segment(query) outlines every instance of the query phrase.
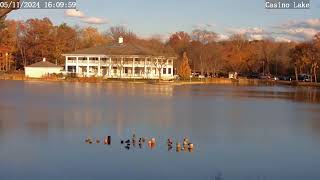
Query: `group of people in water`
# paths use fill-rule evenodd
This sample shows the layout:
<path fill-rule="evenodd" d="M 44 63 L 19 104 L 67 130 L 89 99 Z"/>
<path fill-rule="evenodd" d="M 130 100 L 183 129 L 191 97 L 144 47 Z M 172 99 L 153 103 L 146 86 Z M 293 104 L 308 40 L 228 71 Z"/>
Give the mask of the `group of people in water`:
<path fill-rule="evenodd" d="M 157 143 L 156 138 L 147 139 L 143 137 L 137 138 L 135 134 L 133 134 L 131 139 L 123 140 L 120 141 L 121 144 L 124 145 L 125 148 L 129 150 L 131 147 L 135 148 L 138 144 L 138 146 L 141 150 L 143 146 L 146 142 L 150 149 L 154 149 L 155 148 Z M 184 152 L 193 152 L 194 148 L 194 144 L 190 142 L 188 138 L 186 137 L 185 136 L 182 143 L 178 142 L 175 143 L 176 152 L 186 151 Z M 102 142 L 98 139 L 86 138 L 85 141 L 85 143 L 90 144 L 94 144 L 92 143 L 99 144 Z M 166 143 L 168 148 L 168 151 L 171 151 L 174 147 L 174 141 L 170 138 L 168 138 Z M 103 141 L 103 144 L 107 145 L 111 145 L 111 136 L 106 136 Z"/>

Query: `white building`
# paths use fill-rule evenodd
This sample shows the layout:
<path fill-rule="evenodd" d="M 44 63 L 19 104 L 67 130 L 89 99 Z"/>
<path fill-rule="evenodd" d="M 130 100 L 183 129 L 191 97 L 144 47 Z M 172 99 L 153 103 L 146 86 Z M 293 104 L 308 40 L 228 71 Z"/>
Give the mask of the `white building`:
<path fill-rule="evenodd" d="M 36 63 L 29 66 L 25 67 L 25 76 L 33 78 L 41 78 L 47 76 L 51 74 L 58 74 L 62 73 L 63 68 L 47 61 L 46 60 L 44 57 L 43 61 L 39 62 Z"/>
<path fill-rule="evenodd" d="M 160 53 L 139 45 L 130 43 L 124 43 L 122 38 L 120 36 L 118 43 L 79 50 L 71 53 L 63 54 L 65 57 L 65 70 L 69 73 L 74 73 L 78 76 L 83 77 L 88 77 L 92 76 L 108 78 L 124 78 L 147 79 L 158 79 L 161 75 L 161 79 L 173 79 L 173 62 L 175 59 L 174 53 Z"/>

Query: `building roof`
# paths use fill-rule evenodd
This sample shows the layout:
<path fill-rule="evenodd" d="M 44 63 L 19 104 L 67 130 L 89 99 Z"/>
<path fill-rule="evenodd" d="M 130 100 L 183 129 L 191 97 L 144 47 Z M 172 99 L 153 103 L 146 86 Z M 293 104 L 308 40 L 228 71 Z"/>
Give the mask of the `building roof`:
<path fill-rule="evenodd" d="M 160 51 L 156 51 L 149 48 L 137 44 L 129 43 L 113 43 L 115 44 L 107 45 L 102 45 L 90 48 L 77 50 L 73 52 L 69 53 L 66 53 L 66 55 L 84 54 L 85 55 L 91 54 L 94 55 L 131 55 L 152 56 L 175 56 L 174 52 L 164 50 Z"/>
<path fill-rule="evenodd" d="M 47 61 L 41 61 L 36 63 L 35 63 L 28 66 L 26 67 L 46 67 L 50 68 L 57 67 L 61 67 Z"/>

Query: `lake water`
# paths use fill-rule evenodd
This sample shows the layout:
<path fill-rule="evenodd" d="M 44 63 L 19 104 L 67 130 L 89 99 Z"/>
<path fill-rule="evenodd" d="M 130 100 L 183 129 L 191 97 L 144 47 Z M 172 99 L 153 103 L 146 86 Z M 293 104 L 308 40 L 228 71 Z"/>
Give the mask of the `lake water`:
<path fill-rule="evenodd" d="M 67 180 L 112 179 L 143 179 L 162 180 L 166 179 L 201 180 L 221 179 L 231 180 L 320 180 L 320 90 L 313 88 L 303 88 L 280 86 L 247 86 L 193 85 L 178 86 L 119 83 L 95 84 L 0 81 L 0 180 Z M 158 138 L 155 149 L 149 149 L 145 143 L 142 148 L 131 146 L 129 150 L 119 143 L 131 137 L 134 132 L 137 137 Z M 195 146 L 193 152 L 176 152 L 175 147 L 169 152 L 166 143 L 168 137 L 180 142 L 187 136 Z M 101 144 L 85 144 L 86 137 L 103 139 L 107 134 L 113 138 L 110 146 Z"/>

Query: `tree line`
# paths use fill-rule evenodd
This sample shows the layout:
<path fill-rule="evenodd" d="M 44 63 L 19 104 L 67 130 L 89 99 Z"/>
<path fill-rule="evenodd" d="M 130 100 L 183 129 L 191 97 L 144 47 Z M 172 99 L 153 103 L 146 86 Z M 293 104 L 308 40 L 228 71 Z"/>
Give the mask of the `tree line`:
<path fill-rule="evenodd" d="M 196 29 L 189 33 L 183 31 L 174 33 L 165 41 L 159 37 L 155 36 L 147 39 L 140 38 L 134 33 L 128 30 L 124 27 L 111 27 L 107 30 L 101 33 L 97 28 L 89 27 L 82 28 L 78 26 L 71 26 L 65 23 L 58 25 L 54 25 L 49 18 L 37 19 L 29 19 L 25 21 L 5 20 L 3 17 L 0 21 L 0 54 L 2 49 L 8 50 L 10 68 L 5 70 L 21 70 L 26 66 L 38 61 L 45 57 L 50 61 L 60 65 L 64 64 L 64 60 L 61 54 L 79 49 L 92 47 L 107 44 L 117 41 L 119 36 L 123 36 L 126 42 L 131 42 L 141 44 L 159 52 L 165 52 L 170 51 L 175 52 L 178 58 L 175 62 L 176 70 L 185 69 L 180 67 L 181 65 L 186 66 L 186 61 L 182 59 L 188 59 L 192 72 L 197 72 L 204 76 L 217 76 L 231 72 L 237 72 L 244 75 L 254 73 L 266 75 L 291 75 L 296 77 L 299 74 L 309 74 L 313 76 L 313 80 L 317 81 L 318 70 L 320 62 L 320 32 L 312 40 L 303 42 L 276 42 L 271 39 L 257 40 L 251 41 L 245 35 L 239 34 L 232 35 L 229 39 L 221 41 L 215 32 L 203 29 Z"/>
<path fill-rule="evenodd" d="M 185 51 L 188 54 L 190 65 L 193 72 L 197 72 L 202 75 L 218 76 L 220 74 L 226 74 L 229 72 L 237 72 L 245 76 L 252 74 L 269 75 L 278 76 L 283 75 L 296 77 L 300 74 L 309 74 L 313 76 L 313 80 L 317 80 L 318 71 L 320 60 L 320 32 L 311 41 L 301 42 L 277 42 L 271 39 L 257 40 L 250 41 L 245 35 L 237 34 L 232 35 L 228 40 L 222 41 L 218 41 L 218 37 L 216 33 L 205 30 L 195 30 L 189 34 L 185 32 L 177 32 L 172 35 L 167 43 L 173 48 L 176 53 L 182 56 Z"/>

